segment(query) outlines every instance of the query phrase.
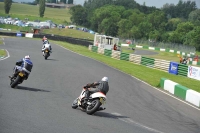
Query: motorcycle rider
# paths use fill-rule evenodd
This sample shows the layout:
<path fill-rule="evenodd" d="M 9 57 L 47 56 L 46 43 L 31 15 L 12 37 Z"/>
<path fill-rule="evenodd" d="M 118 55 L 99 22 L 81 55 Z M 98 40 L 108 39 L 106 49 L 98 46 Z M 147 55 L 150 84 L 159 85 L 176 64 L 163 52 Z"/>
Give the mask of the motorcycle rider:
<path fill-rule="evenodd" d="M 85 86 L 83 87 L 86 89 L 84 103 L 86 103 L 89 98 L 90 94 L 97 92 L 101 92 L 106 95 L 109 90 L 108 77 L 104 77 L 100 80 L 102 81 L 91 83 L 89 83 Z M 96 89 L 91 89 L 95 87 L 96 87 Z"/>
<path fill-rule="evenodd" d="M 42 43 L 43 42 L 48 39 L 46 37 L 45 35 L 42 39 Z"/>
<path fill-rule="evenodd" d="M 27 80 L 32 69 L 33 65 L 32 60 L 31 62 L 30 57 L 31 56 L 27 55 L 25 57 L 20 60 L 16 62 L 16 66 L 14 67 L 12 76 L 9 76 L 10 79 L 11 77 L 11 79 L 17 76 L 17 75 L 20 70 L 24 70 L 27 74 L 26 78 L 24 79 Z"/>

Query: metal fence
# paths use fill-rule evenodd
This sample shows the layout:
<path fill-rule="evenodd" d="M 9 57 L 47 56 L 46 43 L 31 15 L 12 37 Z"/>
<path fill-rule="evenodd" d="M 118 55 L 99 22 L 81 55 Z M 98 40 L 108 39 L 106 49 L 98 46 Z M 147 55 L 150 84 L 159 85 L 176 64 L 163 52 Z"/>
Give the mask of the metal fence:
<path fill-rule="evenodd" d="M 147 45 L 145 46 L 157 47 L 167 49 L 167 48 L 180 51 L 188 53 L 193 52 L 191 53 L 195 53 L 196 52 L 196 48 L 193 46 L 186 45 L 174 43 L 170 43 L 158 42 L 154 42 L 150 40 L 138 40 L 140 39 L 136 40 L 132 39 L 125 39 L 120 38 L 120 42 L 121 44 L 126 43 L 127 43 L 127 40 L 129 40 L 130 43 L 130 40 L 131 40 L 131 43 L 135 45 L 140 45 L 144 46 Z"/>

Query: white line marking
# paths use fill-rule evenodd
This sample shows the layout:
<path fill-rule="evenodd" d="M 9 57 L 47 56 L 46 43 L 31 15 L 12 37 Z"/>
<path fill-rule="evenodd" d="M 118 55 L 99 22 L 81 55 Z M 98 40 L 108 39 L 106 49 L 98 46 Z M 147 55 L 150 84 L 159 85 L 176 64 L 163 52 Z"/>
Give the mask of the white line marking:
<path fill-rule="evenodd" d="M 5 42 L 3 42 L 3 45 L 5 45 Z"/>
<path fill-rule="evenodd" d="M 10 56 L 9 52 L 5 49 L 3 50 L 6 50 L 7 54 L 7 56 L 5 58 L 1 59 L 0 60 L 1 61 L 6 59 L 10 57 Z"/>
<path fill-rule="evenodd" d="M 141 124 L 141 123 L 136 122 L 129 118 L 116 118 L 127 123 L 132 123 L 136 125 L 146 129 L 150 131 L 152 131 L 158 133 L 164 133 L 162 132 L 157 130 L 146 126 Z M 111 114 L 121 117 L 119 116 L 123 116 L 121 114 L 114 112 L 115 113 L 111 113 Z"/>
<path fill-rule="evenodd" d="M 90 57 L 86 56 L 80 54 L 70 50 L 64 47 L 57 44 L 55 44 L 67 50 L 82 56 L 89 58 L 104 64 L 110 67 L 123 73 L 129 75 L 134 78 L 140 81 L 153 88 L 154 88 L 159 91 L 163 93 L 168 95 L 169 96 L 174 98 L 181 102 L 182 102 L 190 106 L 190 107 L 194 107 L 192 108 L 196 109 L 200 111 L 200 108 L 199 108 L 188 103 L 175 97 L 176 96 L 171 95 L 168 93 L 161 90 L 160 89 L 150 85 L 150 84 L 147 83 L 129 74 L 125 73 L 124 72 L 120 70 L 110 66 L 104 63 L 94 59 Z"/>

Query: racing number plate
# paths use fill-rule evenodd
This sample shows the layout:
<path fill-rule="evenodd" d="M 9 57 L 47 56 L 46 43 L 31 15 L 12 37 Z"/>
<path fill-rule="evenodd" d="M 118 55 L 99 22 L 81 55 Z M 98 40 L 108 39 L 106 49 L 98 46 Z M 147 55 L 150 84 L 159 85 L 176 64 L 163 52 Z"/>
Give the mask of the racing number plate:
<path fill-rule="evenodd" d="M 103 105 L 105 101 L 104 102 L 103 98 L 100 98 L 100 101 Z"/>
<path fill-rule="evenodd" d="M 79 99 L 78 100 L 78 105 L 81 105 L 81 103 Z"/>
<path fill-rule="evenodd" d="M 21 72 L 20 71 L 19 76 L 23 77 L 25 75 Z"/>

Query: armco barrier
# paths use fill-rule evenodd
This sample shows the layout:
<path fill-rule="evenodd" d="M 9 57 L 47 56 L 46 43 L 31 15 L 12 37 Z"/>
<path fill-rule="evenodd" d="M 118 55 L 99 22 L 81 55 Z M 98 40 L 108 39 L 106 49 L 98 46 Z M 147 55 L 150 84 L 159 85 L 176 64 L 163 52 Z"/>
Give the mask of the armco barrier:
<path fill-rule="evenodd" d="M 0 35 L 7 36 L 17 36 L 17 33 L 15 32 L 0 32 Z M 21 33 L 21 37 L 25 37 L 25 34 L 23 33 Z"/>
<path fill-rule="evenodd" d="M 42 40 L 43 36 L 44 36 L 49 39 L 51 40 L 60 41 L 68 42 L 68 43 L 80 45 L 88 47 L 89 45 L 93 45 L 93 42 L 89 42 L 91 41 L 85 39 L 84 41 L 84 39 L 76 38 L 69 37 L 63 36 L 54 35 L 46 34 L 35 34 L 34 33 L 33 38 L 41 38 Z"/>
<path fill-rule="evenodd" d="M 129 61 L 129 54 L 127 53 L 121 53 L 120 56 L 120 60 L 124 60 Z"/>
<path fill-rule="evenodd" d="M 146 57 L 144 57 L 142 55 L 141 64 L 142 65 L 149 67 L 154 68 L 154 63 L 155 59 Z"/>
<path fill-rule="evenodd" d="M 160 81 L 160 87 L 165 90 L 179 98 L 188 102 L 198 107 L 200 107 L 200 93 L 190 89 L 181 85 L 177 83 L 172 81 L 165 78 L 161 78 Z"/>
<path fill-rule="evenodd" d="M 86 39 L 74 38 L 70 37 L 62 36 L 47 34 L 35 34 L 34 33 L 33 38 L 41 38 L 42 40 L 43 36 L 46 36 L 48 39 L 57 41 L 61 41 L 68 42 L 68 43 L 80 45 L 88 47 L 89 45 L 93 45 L 93 41 L 91 40 Z M 9 36 L 15 36 L 18 34 L 15 32 L 0 32 L 0 35 Z M 25 37 L 25 33 L 22 33 L 22 37 Z"/>
<path fill-rule="evenodd" d="M 183 64 L 179 64 L 178 67 L 178 75 L 186 76 L 187 77 L 188 70 L 188 66 Z"/>

